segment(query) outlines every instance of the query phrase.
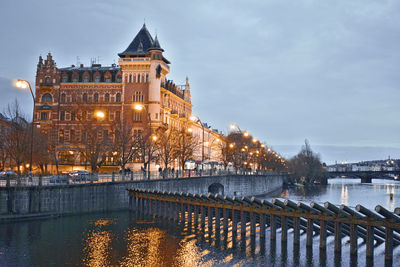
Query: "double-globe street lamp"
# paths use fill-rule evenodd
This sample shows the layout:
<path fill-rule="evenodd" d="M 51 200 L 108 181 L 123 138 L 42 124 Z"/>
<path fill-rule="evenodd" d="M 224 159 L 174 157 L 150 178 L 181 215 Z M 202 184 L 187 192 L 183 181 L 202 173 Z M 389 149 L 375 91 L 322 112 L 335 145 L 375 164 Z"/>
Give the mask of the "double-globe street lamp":
<path fill-rule="evenodd" d="M 153 141 L 155 141 L 157 140 L 157 136 L 152 136 L 152 122 L 150 112 L 149 114 L 148 110 L 145 105 L 141 104 L 134 104 L 133 108 L 137 111 L 141 112 L 141 111 L 145 110 L 148 116 L 149 121 L 150 135 Z M 151 153 L 151 148 L 149 144 L 148 152 L 148 156 L 147 175 L 147 179 L 150 180 L 150 171 Z"/>
<path fill-rule="evenodd" d="M 23 89 L 29 88 L 29 90 L 31 94 L 33 102 L 32 120 L 31 131 L 30 153 L 30 165 L 29 163 L 30 176 L 32 173 L 32 167 L 33 149 L 33 145 L 34 129 L 33 131 L 34 125 L 34 113 L 35 103 L 35 99 L 31 86 L 29 82 L 25 80 L 18 79 L 15 85 L 16 85 L 16 87 Z"/>

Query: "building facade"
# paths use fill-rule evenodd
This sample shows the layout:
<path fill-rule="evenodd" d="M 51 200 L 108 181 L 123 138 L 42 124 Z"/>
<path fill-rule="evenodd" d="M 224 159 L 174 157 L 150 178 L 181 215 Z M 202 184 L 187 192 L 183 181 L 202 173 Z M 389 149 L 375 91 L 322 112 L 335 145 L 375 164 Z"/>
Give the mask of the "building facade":
<path fill-rule="evenodd" d="M 109 139 L 115 139 L 115 127 L 122 124 L 134 137 L 149 132 L 155 133 L 157 129 L 176 128 L 174 129 L 190 128 L 194 135 L 198 137 L 200 143 L 193 155 L 193 160 L 218 160 L 219 155 L 217 143 L 223 140 L 218 132 L 202 123 L 191 121 L 192 109 L 189 79 L 182 85 L 177 85 L 167 78 L 170 68 L 170 62 L 165 58 L 157 37 L 153 38 L 144 24 L 126 50 L 118 54 L 119 58 L 118 65 L 102 66 L 101 64 L 83 65 L 58 68 L 51 54 L 44 60 L 40 56 L 37 67 L 36 82 L 36 96 L 34 110 L 35 126 L 51 140 L 60 169 L 66 171 L 87 166 L 88 160 L 84 155 L 82 150 L 89 137 L 83 132 L 90 124 L 93 119 L 97 119 L 97 124 L 101 124 L 101 131 L 96 131 L 96 137 L 99 142 L 104 142 Z M 109 149 L 105 154 L 105 161 L 103 165 L 114 171 L 117 164 L 116 152 Z M 140 165 L 140 160 L 132 160 L 127 165 L 134 169 L 138 169 Z M 143 110 L 138 110 L 135 106 L 139 105 Z"/>

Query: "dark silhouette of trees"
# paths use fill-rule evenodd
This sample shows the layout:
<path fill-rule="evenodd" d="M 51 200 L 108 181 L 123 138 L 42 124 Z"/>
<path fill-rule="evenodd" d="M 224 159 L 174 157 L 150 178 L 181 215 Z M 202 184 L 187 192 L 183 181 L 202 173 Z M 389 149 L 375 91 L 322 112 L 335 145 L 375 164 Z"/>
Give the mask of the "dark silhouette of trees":
<path fill-rule="evenodd" d="M 319 178 L 323 177 L 325 173 L 325 170 L 320 160 L 320 156 L 314 152 L 312 150 L 308 141 L 309 140 L 305 140 L 305 144 L 297 155 L 290 159 L 288 163 L 289 170 L 294 181 L 299 182 L 308 183 L 306 184 L 312 183 Z"/>

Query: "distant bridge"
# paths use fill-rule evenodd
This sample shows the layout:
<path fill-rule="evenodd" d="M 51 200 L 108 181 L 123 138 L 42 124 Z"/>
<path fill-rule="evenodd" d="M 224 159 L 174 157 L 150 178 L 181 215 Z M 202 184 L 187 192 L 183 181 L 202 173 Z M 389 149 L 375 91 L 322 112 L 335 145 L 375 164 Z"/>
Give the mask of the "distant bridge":
<path fill-rule="evenodd" d="M 400 178 L 400 170 L 395 170 L 391 171 L 385 170 L 381 170 L 383 171 L 334 171 L 328 172 L 328 178 L 346 177 L 347 178 L 360 178 L 362 183 L 371 183 L 372 179 L 385 179 L 394 180 L 396 179 L 390 175 L 396 176 Z"/>

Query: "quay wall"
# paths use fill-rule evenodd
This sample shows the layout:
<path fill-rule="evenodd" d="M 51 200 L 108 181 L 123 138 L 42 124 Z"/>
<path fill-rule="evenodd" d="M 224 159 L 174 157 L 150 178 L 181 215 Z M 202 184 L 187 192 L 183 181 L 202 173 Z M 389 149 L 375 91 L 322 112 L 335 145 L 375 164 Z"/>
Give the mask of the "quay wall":
<path fill-rule="evenodd" d="M 271 174 L 267 175 L 240 175 L 218 176 L 142 181 L 129 181 L 85 184 L 75 184 L 48 186 L 12 187 L 0 187 L 0 221 L 4 221 L 24 219 L 28 219 L 32 217 L 55 216 L 93 212 L 110 211 L 120 210 L 129 208 L 129 203 L 128 188 L 135 188 L 173 192 L 180 192 L 196 194 L 218 193 L 233 196 L 247 196 L 265 194 L 276 190 L 282 187 L 285 178 L 285 174 Z M 216 188 L 218 191 L 212 191 Z"/>

